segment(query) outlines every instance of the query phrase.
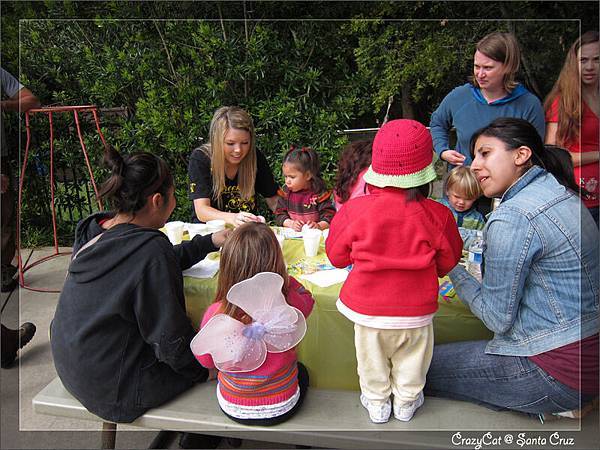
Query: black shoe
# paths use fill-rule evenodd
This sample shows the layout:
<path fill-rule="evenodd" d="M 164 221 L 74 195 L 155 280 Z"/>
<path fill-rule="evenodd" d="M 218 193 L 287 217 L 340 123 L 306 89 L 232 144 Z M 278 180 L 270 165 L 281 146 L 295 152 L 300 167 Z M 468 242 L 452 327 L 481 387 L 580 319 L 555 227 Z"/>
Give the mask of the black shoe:
<path fill-rule="evenodd" d="M 24 322 L 19 329 L 19 349 L 23 348 L 23 347 L 29 343 L 35 334 L 36 330 L 36 326 L 30 322 Z"/>
<path fill-rule="evenodd" d="M 220 436 L 205 435 L 201 434 L 191 433 L 182 433 L 179 442 L 179 448 L 184 449 L 212 449 L 217 448 L 220 443 L 222 439 Z"/>
<path fill-rule="evenodd" d="M 28 343 L 30 342 L 36 331 L 36 328 L 34 324 L 29 322 L 24 322 L 18 330 L 7 329 L 3 324 L 3 339 L 9 339 L 8 343 L 12 341 L 12 345 L 6 345 L 3 350 L 1 361 L 1 368 L 8 368 L 12 366 L 17 356 L 18 350 L 24 347 Z M 8 349 L 9 346 L 13 348 Z"/>

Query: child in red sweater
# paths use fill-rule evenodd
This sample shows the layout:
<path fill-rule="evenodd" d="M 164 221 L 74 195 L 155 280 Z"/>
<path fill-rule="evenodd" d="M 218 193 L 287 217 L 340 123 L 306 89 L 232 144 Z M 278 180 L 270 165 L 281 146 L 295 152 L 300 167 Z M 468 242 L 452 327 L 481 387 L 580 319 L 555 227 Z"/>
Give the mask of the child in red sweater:
<path fill-rule="evenodd" d="M 209 306 L 203 317 L 200 331 L 192 341 L 191 348 L 198 361 L 205 367 L 218 369 L 217 399 L 223 412 L 234 421 L 250 425 L 275 425 L 291 417 L 301 405 L 308 386 L 308 374 L 305 367 L 297 361 L 295 346 L 302 338 L 306 329 L 305 319 L 311 312 L 314 302 L 310 292 L 306 291 L 298 281 L 288 276 L 280 246 L 273 231 L 265 224 L 252 222 L 244 224 L 235 229 L 223 246 L 220 261 L 220 269 L 215 303 Z"/>
<path fill-rule="evenodd" d="M 388 422 L 392 409 L 392 393 L 394 417 L 407 422 L 424 402 L 423 389 L 433 350 L 433 317 L 438 307 L 438 277 L 442 277 L 456 265 L 461 255 L 462 243 L 452 214 L 448 208 L 428 198 L 430 182 L 436 178 L 432 163 L 432 139 L 428 130 L 418 122 L 410 120 L 393 120 L 381 127 L 373 141 L 372 162 L 364 177 L 371 195 L 348 200 L 333 219 L 326 245 L 326 250 L 331 263 L 339 268 L 354 265 L 340 293 L 337 309 L 355 324 L 355 341 L 362 402 L 374 423 Z"/>
<path fill-rule="evenodd" d="M 312 148 L 292 146 L 284 157 L 282 168 L 285 180 L 285 185 L 280 195 L 275 213 L 277 225 L 290 228 L 299 232 L 305 224 L 310 228 L 327 229 L 335 213 L 335 209 L 331 192 L 326 189 L 325 183 L 321 177 L 319 159 L 317 153 Z"/>

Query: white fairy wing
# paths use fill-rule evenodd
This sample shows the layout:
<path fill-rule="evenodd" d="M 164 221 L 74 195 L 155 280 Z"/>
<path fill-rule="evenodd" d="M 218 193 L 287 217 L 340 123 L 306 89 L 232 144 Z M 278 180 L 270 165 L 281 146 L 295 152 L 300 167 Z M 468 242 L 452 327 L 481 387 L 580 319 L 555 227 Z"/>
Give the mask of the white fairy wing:
<path fill-rule="evenodd" d="M 211 354 L 215 365 L 219 370 L 229 372 L 248 372 L 256 369 L 264 363 L 267 353 L 266 344 L 261 340 L 247 338 L 242 333 L 246 326 L 237 320 L 225 314 L 217 314 L 208 321 L 205 325 L 196 335 L 190 343 L 190 347 L 194 355 Z"/>
<path fill-rule="evenodd" d="M 231 287 L 227 294 L 227 299 L 244 310 L 249 316 L 258 321 L 261 311 L 269 311 L 278 307 L 288 305 L 281 291 L 283 284 L 283 278 L 278 274 L 270 272 L 261 272 L 250 278 L 237 283 Z"/>
<path fill-rule="evenodd" d="M 264 340 L 266 345 L 267 351 L 274 353 L 284 352 L 285 351 L 296 346 L 303 338 L 307 329 L 306 321 L 302 312 L 295 308 L 288 305 L 288 310 L 295 316 L 288 326 L 281 330 L 272 328 L 267 325 L 266 328 L 270 331 L 264 334 Z"/>
<path fill-rule="evenodd" d="M 235 284 L 229 291 L 227 295 L 228 301 L 240 307 L 256 321 L 264 325 L 266 331 L 262 338 L 266 345 L 268 351 L 275 353 L 286 351 L 299 343 L 306 333 L 306 322 L 302 313 L 287 303 L 281 291 L 283 284 L 283 279 L 279 274 L 268 272 L 262 272 L 251 278 Z"/>

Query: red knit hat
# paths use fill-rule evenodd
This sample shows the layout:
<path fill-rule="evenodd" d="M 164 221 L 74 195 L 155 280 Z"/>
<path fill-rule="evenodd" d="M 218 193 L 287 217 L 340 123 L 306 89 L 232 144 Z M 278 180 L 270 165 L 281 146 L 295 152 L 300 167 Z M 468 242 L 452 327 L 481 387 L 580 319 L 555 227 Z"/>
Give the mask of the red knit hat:
<path fill-rule="evenodd" d="M 405 119 L 391 121 L 382 126 L 375 136 L 372 147 L 372 163 L 368 170 L 363 177 L 367 183 L 381 187 L 390 186 L 404 188 L 416 187 L 428 183 L 436 178 L 436 174 L 432 164 L 433 156 L 433 145 L 431 136 L 427 128 L 417 121 Z"/>

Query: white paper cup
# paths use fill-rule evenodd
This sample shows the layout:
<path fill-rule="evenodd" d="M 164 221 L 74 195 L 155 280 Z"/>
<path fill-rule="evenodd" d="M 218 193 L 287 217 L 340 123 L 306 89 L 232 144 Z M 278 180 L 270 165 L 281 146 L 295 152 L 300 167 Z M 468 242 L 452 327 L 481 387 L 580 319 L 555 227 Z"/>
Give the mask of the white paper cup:
<path fill-rule="evenodd" d="M 320 242 L 321 234 L 321 230 L 317 229 L 304 229 L 302 233 L 305 252 L 306 256 L 313 257 L 317 255 Z"/>
<path fill-rule="evenodd" d="M 221 219 L 217 219 L 215 220 L 211 220 L 206 222 L 206 226 L 208 227 L 208 231 L 211 233 L 217 232 L 225 229 L 225 221 Z"/>
<path fill-rule="evenodd" d="M 327 229 L 326 229 L 322 231 L 323 238 L 323 242 L 325 243 L 328 237 L 329 231 L 328 227 Z"/>
<path fill-rule="evenodd" d="M 184 222 L 179 221 L 170 222 L 165 224 L 166 233 L 169 239 L 173 245 L 180 244 L 182 240 L 183 236 L 184 226 Z"/>
<path fill-rule="evenodd" d="M 206 224 L 192 223 L 194 224 L 189 223 L 191 224 L 186 224 L 186 228 L 187 228 L 190 240 L 194 238 L 197 235 L 203 235 L 208 234 L 208 228 Z"/>
<path fill-rule="evenodd" d="M 275 233 L 277 240 L 281 248 L 282 249 L 283 249 L 284 241 L 285 241 L 285 237 L 284 235 L 279 233 Z"/>

